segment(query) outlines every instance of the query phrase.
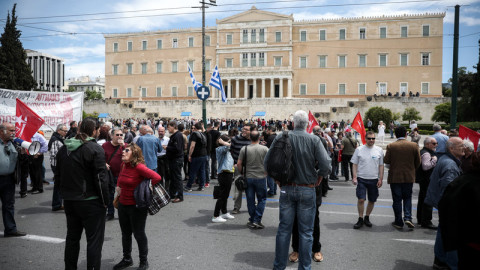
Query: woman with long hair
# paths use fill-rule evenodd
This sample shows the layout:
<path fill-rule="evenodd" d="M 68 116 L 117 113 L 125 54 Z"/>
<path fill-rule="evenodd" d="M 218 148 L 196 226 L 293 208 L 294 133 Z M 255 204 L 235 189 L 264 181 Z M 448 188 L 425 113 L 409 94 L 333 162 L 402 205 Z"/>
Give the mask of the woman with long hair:
<path fill-rule="evenodd" d="M 132 246 L 132 232 L 137 242 L 139 250 L 140 265 L 138 269 L 143 270 L 148 268 L 148 263 L 147 259 L 148 251 L 148 241 L 145 232 L 145 228 L 148 211 L 147 207 L 137 208 L 134 193 L 136 187 L 145 179 L 151 179 L 153 186 L 161 181 L 161 177 L 154 171 L 146 167 L 141 148 L 135 144 L 131 143 L 123 150 L 122 157 L 122 168 L 117 181 L 117 192 L 119 196 L 118 213 L 122 236 L 123 258 L 113 269 L 117 270 L 126 268 L 134 264 L 131 256 Z"/>

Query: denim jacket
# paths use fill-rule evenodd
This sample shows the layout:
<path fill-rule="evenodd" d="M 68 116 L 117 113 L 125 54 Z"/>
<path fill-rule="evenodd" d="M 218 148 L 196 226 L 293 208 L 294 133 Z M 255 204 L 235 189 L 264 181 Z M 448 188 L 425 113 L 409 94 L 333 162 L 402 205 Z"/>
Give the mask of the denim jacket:
<path fill-rule="evenodd" d="M 223 171 L 233 172 L 234 165 L 234 161 L 230 152 L 230 147 L 228 146 L 221 146 L 217 148 L 216 149 L 216 156 L 218 164 L 217 174 L 218 173 L 219 174 Z"/>

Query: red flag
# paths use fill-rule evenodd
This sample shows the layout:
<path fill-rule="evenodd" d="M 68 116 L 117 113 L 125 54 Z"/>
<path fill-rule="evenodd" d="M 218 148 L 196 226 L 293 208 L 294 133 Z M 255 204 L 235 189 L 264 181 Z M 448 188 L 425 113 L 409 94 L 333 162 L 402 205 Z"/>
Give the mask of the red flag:
<path fill-rule="evenodd" d="M 16 121 L 15 125 L 16 131 L 15 136 L 23 140 L 30 142 L 32 137 L 39 129 L 45 121 L 39 116 L 30 108 L 20 100 L 17 97 L 16 102 Z"/>
<path fill-rule="evenodd" d="M 351 128 L 355 129 L 361 136 L 362 142 L 364 144 L 366 144 L 366 132 L 362 118 L 360 112 L 358 112 L 353 121 L 351 125 Z"/>
<path fill-rule="evenodd" d="M 470 140 L 474 145 L 475 153 L 477 150 L 478 145 L 480 138 L 480 133 L 479 133 L 464 126 L 460 125 L 459 126 L 459 137 L 465 140 Z"/>
<path fill-rule="evenodd" d="M 309 133 L 312 133 L 313 128 L 316 126 L 318 126 L 318 123 L 315 118 L 311 112 L 310 110 L 309 113 L 309 123 L 307 128 L 307 132 Z"/>

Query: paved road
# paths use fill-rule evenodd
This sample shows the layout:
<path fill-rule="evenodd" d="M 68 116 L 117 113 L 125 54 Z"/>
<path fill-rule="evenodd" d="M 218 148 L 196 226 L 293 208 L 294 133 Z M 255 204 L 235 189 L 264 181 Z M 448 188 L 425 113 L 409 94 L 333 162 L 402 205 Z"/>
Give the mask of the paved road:
<path fill-rule="evenodd" d="M 273 269 L 275 238 L 278 222 L 278 196 L 268 199 L 263 221 L 266 226 L 264 230 L 251 230 L 246 227 L 248 216 L 245 199 L 243 202 L 242 211 L 235 219 L 223 224 L 212 224 L 211 219 L 215 202 L 212 197 L 213 188 L 208 188 L 204 191 L 187 193 L 183 203 L 169 205 L 156 215 L 147 217 L 147 232 L 150 250 L 149 255 L 150 269 Z M 426 229 L 419 229 L 398 231 L 389 224 L 393 221 L 392 201 L 389 187 L 386 183 L 381 189 L 379 199 L 371 217 L 373 227 L 354 230 L 353 225 L 357 220 L 355 188 L 350 182 L 339 181 L 330 183 L 334 190 L 329 192 L 320 209 L 321 237 L 322 249 L 325 259 L 322 263 L 312 263 L 312 269 L 394 269 L 398 270 L 415 269 L 430 269 L 433 261 L 433 246 L 436 232 Z M 51 212 L 51 198 L 53 186 L 48 185 L 43 194 L 31 195 L 23 199 L 16 195 L 16 219 L 18 228 L 29 233 L 29 236 L 20 238 L 0 238 L 0 269 L 63 269 L 63 255 L 66 224 L 64 212 Z M 122 254 L 120 230 L 117 217 L 115 220 L 107 223 L 105 241 L 103 249 L 102 269 L 111 269 L 121 258 Z M 85 242 L 83 238 L 78 269 L 85 269 Z M 136 265 L 138 265 L 138 250 L 134 243 L 133 254 Z M 414 190 L 414 209 L 417 201 L 418 185 Z M 47 169 L 47 179 L 52 180 L 51 170 Z M 289 264 L 287 269 L 296 269 L 296 264 Z M 434 212 L 434 223 L 438 222 L 438 214 Z M 229 200 L 228 208 L 232 209 L 233 201 Z"/>

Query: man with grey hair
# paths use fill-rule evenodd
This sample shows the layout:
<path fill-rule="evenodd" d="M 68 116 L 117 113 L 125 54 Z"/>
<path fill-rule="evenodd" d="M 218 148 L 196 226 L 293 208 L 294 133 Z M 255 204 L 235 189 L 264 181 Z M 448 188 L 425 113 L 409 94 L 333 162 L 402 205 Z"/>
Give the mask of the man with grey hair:
<path fill-rule="evenodd" d="M 49 141 L 48 146 L 48 151 L 50 155 L 50 162 L 53 173 L 56 169 L 56 156 L 61 147 L 64 145 L 64 140 L 68 131 L 68 129 L 65 124 L 59 124 L 56 129 L 56 132 L 53 133 Z M 60 194 L 58 185 L 54 185 L 52 196 L 52 211 L 56 211 L 63 210 L 62 198 Z M 56 180 L 54 175 L 54 181 Z"/>
<path fill-rule="evenodd" d="M 438 124 L 434 124 L 433 127 L 433 131 L 435 132 L 431 137 L 435 139 L 436 140 L 438 144 L 436 148 L 436 152 L 439 159 L 443 154 L 447 153 L 446 152 L 446 142 L 447 142 L 449 138 L 440 131 L 442 131 L 442 127 Z"/>
<path fill-rule="evenodd" d="M 310 269 L 311 265 L 311 255 L 313 239 L 313 232 L 316 208 L 316 198 L 315 187 L 320 184 L 324 175 L 327 175 L 330 168 L 330 160 L 318 137 L 306 132 L 308 121 L 308 114 L 304 111 L 300 110 L 295 113 L 293 118 L 294 122 L 294 130 L 289 132 L 288 135 L 292 148 L 292 162 L 295 173 L 292 179 L 289 179 L 288 184 L 281 186 L 279 214 L 279 224 L 276 239 L 276 243 L 274 269 L 285 269 L 287 263 L 290 239 L 294 220 L 296 215 L 298 220 L 299 244 L 299 269 Z M 264 160 L 265 169 L 276 143 L 283 135 L 283 133 L 277 136 L 274 141 Z M 318 167 L 318 172 L 315 168 L 316 164 Z"/>
<path fill-rule="evenodd" d="M 464 145 L 465 149 L 464 150 L 465 154 L 463 158 L 462 156 L 461 163 L 461 167 L 463 174 L 470 172 L 473 169 L 472 164 L 472 155 L 474 152 L 474 143 L 469 140 L 464 140 Z"/>
<path fill-rule="evenodd" d="M 139 132 L 139 134 L 135 137 L 134 138 L 132 142 L 136 144 L 138 140 L 141 136 L 143 136 L 147 134 L 149 130 L 149 127 L 146 125 L 140 125 Z M 152 132 L 153 134 L 153 131 Z"/>

